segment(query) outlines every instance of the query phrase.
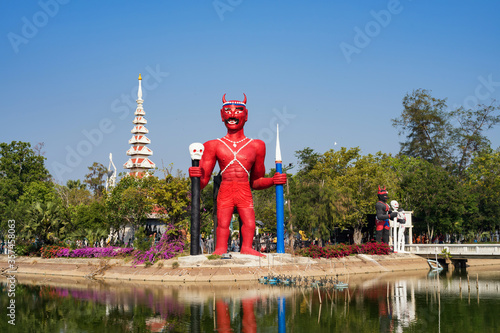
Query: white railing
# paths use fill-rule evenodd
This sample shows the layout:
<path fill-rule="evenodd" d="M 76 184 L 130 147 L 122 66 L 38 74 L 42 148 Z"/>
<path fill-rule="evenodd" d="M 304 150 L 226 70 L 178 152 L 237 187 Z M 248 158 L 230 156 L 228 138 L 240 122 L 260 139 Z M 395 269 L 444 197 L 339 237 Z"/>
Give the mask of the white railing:
<path fill-rule="evenodd" d="M 440 254 L 444 249 L 452 255 L 455 254 L 469 254 L 500 255 L 500 244 L 410 244 L 406 244 L 405 247 L 405 251 L 416 254 Z"/>

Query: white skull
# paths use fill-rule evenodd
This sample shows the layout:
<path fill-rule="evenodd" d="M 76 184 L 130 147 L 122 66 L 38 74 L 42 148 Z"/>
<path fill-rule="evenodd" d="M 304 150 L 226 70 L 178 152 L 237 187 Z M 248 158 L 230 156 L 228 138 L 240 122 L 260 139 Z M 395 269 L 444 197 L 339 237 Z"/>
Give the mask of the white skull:
<path fill-rule="evenodd" d="M 189 147 L 189 149 L 192 161 L 193 160 L 201 160 L 204 151 L 204 147 L 203 144 L 199 143 L 192 143 Z"/>
<path fill-rule="evenodd" d="M 399 204 L 396 200 L 392 200 L 390 203 L 390 204 L 394 211 L 397 211 L 399 208 Z"/>

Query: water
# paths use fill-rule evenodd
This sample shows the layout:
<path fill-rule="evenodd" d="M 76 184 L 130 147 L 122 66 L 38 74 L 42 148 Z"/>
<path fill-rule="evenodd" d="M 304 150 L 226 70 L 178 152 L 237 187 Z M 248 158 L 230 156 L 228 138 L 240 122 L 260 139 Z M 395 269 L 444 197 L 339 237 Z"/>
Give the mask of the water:
<path fill-rule="evenodd" d="M 49 278 L 45 279 L 28 276 L 18 276 L 15 299 L 15 327 L 9 324 L 5 312 L 9 302 L 5 283 L 1 285 L 0 306 L 3 314 L 0 323 L 0 332 L 226 332 L 455 332 L 500 332 L 500 266 L 486 266 L 461 272 L 443 272 L 438 276 L 419 271 L 350 276 L 348 289 L 341 291 L 329 288 L 319 288 L 270 286 L 254 283 L 194 284 L 179 284 L 175 285 L 122 282 L 98 282 L 87 280 Z M 349 277 L 340 277 L 346 282 Z"/>

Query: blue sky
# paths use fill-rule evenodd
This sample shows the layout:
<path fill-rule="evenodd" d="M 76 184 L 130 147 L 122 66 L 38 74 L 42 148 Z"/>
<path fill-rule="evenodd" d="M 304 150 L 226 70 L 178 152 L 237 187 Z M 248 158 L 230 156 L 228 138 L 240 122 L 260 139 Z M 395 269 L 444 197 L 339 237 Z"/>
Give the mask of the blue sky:
<path fill-rule="evenodd" d="M 1 2 L 0 39 L 3 79 L 0 84 L 4 124 L 0 137 L 1 142 L 20 141 L 45 143 L 46 165 L 57 182 L 64 183 L 69 179 L 82 179 L 93 161 L 107 165 L 110 152 L 120 172 L 127 159 L 139 74 L 143 76 L 144 103 L 154 163 L 186 171 L 190 164 L 188 145 L 223 136 L 226 132 L 219 115 L 222 95 L 226 92 L 229 99 L 248 97 L 249 120 L 245 128 L 246 136 L 263 139 L 268 145 L 266 167 L 273 167 L 276 123 L 280 124 L 280 138 L 284 164 L 295 163 L 294 151 L 309 147 L 320 153 L 332 148 L 359 146 L 364 154 L 379 152 L 397 154 L 401 139 L 390 121 L 401 114 L 403 95 L 419 88 L 431 90 L 435 98 L 447 98 L 450 107 L 488 103 L 500 97 L 500 22 L 498 18 L 500 3 L 491 1 L 310 1 L 209 0 L 203 1 L 98 1 L 54 0 L 28 1 L 5 0 Z M 495 129 L 487 133 L 495 149 L 500 145 L 500 131 Z"/>

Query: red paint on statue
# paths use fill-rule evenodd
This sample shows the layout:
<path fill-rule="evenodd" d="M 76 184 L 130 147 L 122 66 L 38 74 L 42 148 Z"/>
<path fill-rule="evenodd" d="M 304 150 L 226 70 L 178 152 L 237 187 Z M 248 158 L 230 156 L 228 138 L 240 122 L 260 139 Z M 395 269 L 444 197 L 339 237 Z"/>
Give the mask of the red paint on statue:
<path fill-rule="evenodd" d="M 242 220 L 242 244 L 240 253 L 261 256 L 265 256 L 251 247 L 255 230 L 255 217 L 251 189 L 260 190 L 268 188 L 274 185 L 286 183 L 286 174 L 277 173 L 272 177 L 265 177 L 265 168 L 264 164 L 266 149 L 264 141 L 247 138 L 244 133 L 244 126 L 248 118 L 248 111 L 246 107 L 246 95 L 244 101 L 226 101 L 224 94 L 223 99 L 223 106 L 221 110 L 221 118 L 227 129 L 227 134 L 223 138 L 209 141 L 203 144 L 205 151 L 200 162 L 200 166 L 188 168 L 190 177 L 200 177 L 202 190 L 207 184 L 217 162 L 222 172 L 222 181 L 217 201 L 217 217 L 218 221 L 217 234 L 217 242 L 214 254 L 220 254 L 226 253 L 228 240 L 230 231 L 229 227 L 235 206 Z"/>

